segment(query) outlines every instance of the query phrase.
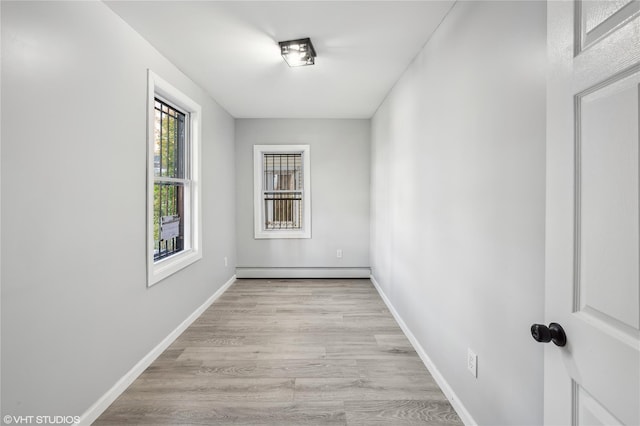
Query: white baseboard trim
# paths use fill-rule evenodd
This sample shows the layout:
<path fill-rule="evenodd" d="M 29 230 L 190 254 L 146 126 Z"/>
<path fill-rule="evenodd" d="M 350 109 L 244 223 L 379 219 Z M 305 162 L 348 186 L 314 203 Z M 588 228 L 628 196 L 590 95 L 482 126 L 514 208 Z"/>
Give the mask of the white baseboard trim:
<path fill-rule="evenodd" d="M 236 274 L 237 278 L 252 278 L 256 279 L 269 278 L 295 279 L 312 278 L 369 278 L 371 273 L 370 267 L 352 267 L 336 268 L 332 267 L 308 268 L 275 268 L 253 267 L 236 267 Z"/>
<path fill-rule="evenodd" d="M 236 279 L 234 274 L 230 279 L 176 328 L 144 357 L 120 379 L 99 399 L 80 416 L 80 420 L 74 425 L 85 426 L 89 426 L 118 398 L 151 363 L 179 337 L 181 333 L 185 330 L 217 299 L 231 286 Z"/>
<path fill-rule="evenodd" d="M 475 426 L 477 424 L 466 408 L 461 402 L 449 384 L 442 375 L 427 354 L 415 336 L 408 327 L 385 294 L 372 274 L 370 279 L 383 300 L 394 317 L 420 357 L 424 364 L 451 404 L 460 418 L 466 426 Z"/>

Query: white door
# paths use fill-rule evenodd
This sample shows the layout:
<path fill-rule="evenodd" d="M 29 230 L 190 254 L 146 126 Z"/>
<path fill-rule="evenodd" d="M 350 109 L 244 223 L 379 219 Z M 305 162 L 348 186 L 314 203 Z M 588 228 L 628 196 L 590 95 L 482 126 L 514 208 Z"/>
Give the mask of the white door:
<path fill-rule="evenodd" d="M 614 0 L 610 1 L 548 1 L 548 39 L 550 63 L 547 98 L 547 168 L 545 321 L 559 323 L 566 331 L 567 343 L 563 348 L 547 342 L 545 349 L 545 423 L 549 425 L 640 425 L 640 288 L 639 213 L 640 61 L 640 1 Z"/>

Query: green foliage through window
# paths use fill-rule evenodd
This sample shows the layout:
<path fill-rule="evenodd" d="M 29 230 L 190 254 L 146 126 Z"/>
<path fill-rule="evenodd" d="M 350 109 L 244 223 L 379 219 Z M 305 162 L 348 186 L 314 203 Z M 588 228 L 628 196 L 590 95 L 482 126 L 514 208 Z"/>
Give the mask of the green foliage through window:
<path fill-rule="evenodd" d="M 184 189 L 187 170 L 185 146 L 185 123 L 186 115 L 160 99 L 156 98 L 155 103 L 154 138 L 154 208 L 153 212 L 154 234 L 154 260 L 158 260 L 184 250 Z M 177 235 L 173 230 L 178 222 Z"/>

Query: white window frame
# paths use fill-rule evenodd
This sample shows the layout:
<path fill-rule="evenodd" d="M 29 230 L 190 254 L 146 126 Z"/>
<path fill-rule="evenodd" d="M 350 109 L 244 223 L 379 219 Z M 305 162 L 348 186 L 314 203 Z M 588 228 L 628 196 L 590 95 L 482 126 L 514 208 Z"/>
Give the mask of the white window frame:
<path fill-rule="evenodd" d="M 254 239 L 306 239 L 311 238 L 311 191 L 310 168 L 310 145 L 254 145 Z M 265 215 L 263 197 L 263 155 L 274 153 L 278 154 L 295 153 L 302 153 L 303 181 L 303 207 L 302 217 L 303 225 L 302 229 L 265 229 L 264 225 L 265 221 Z"/>
<path fill-rule="evenodd" d="M 148 93 L 147 108 L 148 112 L 147 143 L 147 287 L 151 286 L 202 258 L 201 242 L 202 238 L 201 224 L 200 153 L 201 129 L 201 119 L 202 115 L 200 105 L 152 71 L 148 69 Z M 189 166 L 186 170 L 188 183 L 185 187 L 184 224 L 184 250 L 160 260 L 154 262 L 154 184 L 155 180 L 154 169 L 154 138 L 155 100 L 157 96 L 187 114 L 186 122 L 187 134 L 185 142 L 185 151 L 189 158 Z"/>

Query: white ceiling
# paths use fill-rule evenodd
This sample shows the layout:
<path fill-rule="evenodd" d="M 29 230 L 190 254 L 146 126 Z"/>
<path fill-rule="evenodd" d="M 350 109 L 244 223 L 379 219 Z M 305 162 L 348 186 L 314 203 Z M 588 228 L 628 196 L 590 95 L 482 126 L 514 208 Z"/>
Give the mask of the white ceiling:
<path fill-rule="evenodd" d="M 106 1 L 107 5 L 119 15 L 186 74 L 202 87 L 235 118 L 370 118 L 395 83 L 437 27 L 453 4 L 453 0 L 437 1 L 425 1 L 200 1 Z M 316 66 L 289 68 L 280 55 L 277 41 L 310 37 L 317 52 Z"/>

